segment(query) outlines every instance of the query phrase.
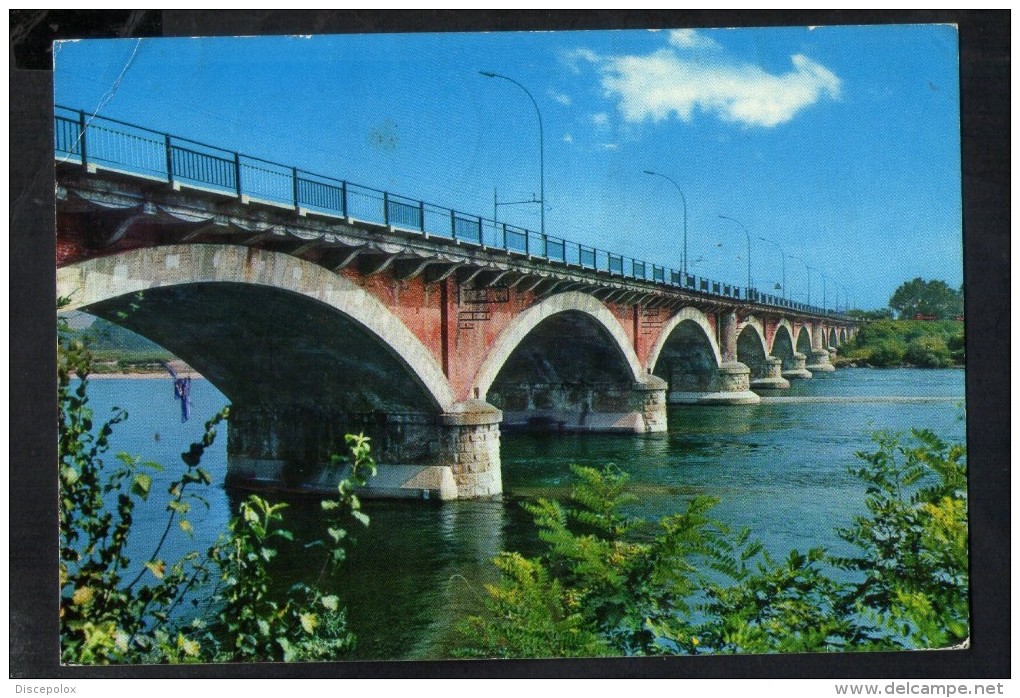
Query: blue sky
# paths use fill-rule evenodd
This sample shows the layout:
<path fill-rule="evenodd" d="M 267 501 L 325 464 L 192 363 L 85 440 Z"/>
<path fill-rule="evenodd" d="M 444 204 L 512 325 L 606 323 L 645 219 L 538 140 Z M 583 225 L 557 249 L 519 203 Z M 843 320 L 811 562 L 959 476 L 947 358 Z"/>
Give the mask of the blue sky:
<path fill-rule="evenodd" d="M 539 130 L 534 108 L 523 91 L 508 81 L 483 77 L 478 71 L 500 72 L 527 87 L 538 104 L 544 126 L 546 232 L 679 269 L 683 220 L 681 197 L 669 182 L 642 172 L 658 171 L 676 181 L 686 197 L 690 272 L 743 285 L 747 272 L 747 240 L 736 219 L 751 232 L 752 278 L 760 289 L 781 281 L 780 253 L 773 241 L 785 250 L 788 295 L 806 301 L 807 265 L 811 265 L 811 300 L 821 301 L 823 272 L 830 306 L 849 295 L 859 308 L 883 307 L 899 283 L 918 276 L 962 284 L 958 47 L 955 27 L 942 25 L 634 31 L 468 33 L 77 41 L 55 47 L 55 102 L 491 218 L 494 188 L 501 201 L 528 199 L 539 193 Z M 498 218 L 538 230 L 539 207 L 529 204 L 501 207 Z"/>

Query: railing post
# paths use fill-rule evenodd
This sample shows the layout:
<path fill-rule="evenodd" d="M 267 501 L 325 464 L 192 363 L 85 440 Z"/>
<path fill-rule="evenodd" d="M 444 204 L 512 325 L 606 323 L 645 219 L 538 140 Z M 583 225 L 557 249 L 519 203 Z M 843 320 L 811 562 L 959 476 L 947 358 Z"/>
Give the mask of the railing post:
<path fill-rule="evenodd" d="M 86 133 L 86 118 L 83 110 L 79 110 L 79 140 L 82 165 L 83 169 L 87 169 Z"/>
<path fill-rule="evenodd" d="M 163 137 L 163 142 L 166 149 L 166 184 L 173 186 L 173 147 L 170 143 L 170 135 L 166 133 Z"/>
<path fill-rule="evenodd" d="M 384 225 L 389 226 L 389 220 L 388 193 L 384 191 L 383 194 L 383 203 Z"/>
<path fill-rule="evenodd" d="M 549 258 L 548 242 L 548 238 L 546 234 L 542 233 L 541 235 L 543 240 L 543 254 L 544 258 L 548 260 Z"/>
<path fill-rule="evenodd" d="M 296 167 L 292 167 L 292 176 L 293 198 L 294 207 L 297 212 L 300 208 L 299 203 L 298 171 Z"/>
<path fill-rule="evenodd" d="M 240 199 L 242 195 L 241 173 L 240 162 L 240 156 L 238 152 L 234 152 L 234 169 L 236 192 L 237 197 Z"/>
<path fill-rule="evenodd" d="M 484 232 L 483 228 L 482 217 L 478 216 L 479 245 L 485 246 L 484 239 Z"/>
<path fill-rule="evenodd" d="M 424 233 L 425 231 L 425 215 L 424 202 L 419 200 L 420 231 Z"/>
<path fill-rule="evenodd" d="M 525 254 L 530 257 L 530 233 L 531 231 L 526 228 L 524 229 L 525 243 Z"/>
<path fill-rule="evenodd" d="M 347 216 L 348 209 L 347 194 L 347 184 L 345 180 L 341 182 L 341 214 L 345 219 Z"/>
<path fill-rule="evenodd" d="M 504 221 L 502 224 L 502 229 L 503 247 L 505 251 L 509 251 L 508 247 L 506 231 L 506 224 Z"/>
<path fill-rule="evenodd" d="M 450 213 L 451 235 L 453 240 L 457 240 L 456 217 L 455 211 L 451 208 Z"/>

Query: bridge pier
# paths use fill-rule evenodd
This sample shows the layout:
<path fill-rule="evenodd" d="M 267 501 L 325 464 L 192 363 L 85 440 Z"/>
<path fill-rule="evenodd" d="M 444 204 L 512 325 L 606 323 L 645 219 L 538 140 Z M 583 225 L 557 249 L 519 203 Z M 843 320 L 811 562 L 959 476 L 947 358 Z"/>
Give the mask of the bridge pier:
<path fill-rule="evenodd" d="M 490 390 L 488 398 L 501 407 L 505 417 L 504 424 L 509 427 L 540 429 L 571 432 L 632 433 L 657 433 L 666 431 L 666 382 L 657 377 L 650 375 L 630 384 L 605 383 L 524 384 L 512 385 L 503 384 Z"/>
<path fill-rule="evenodd" d="M 750 389 L 754 390 L 761 389 L 775 390 L 778 389 L 788 389 L 791 382 L 782 376 L 782 359 L 775 357 L 767 357 L 765 363 L 762 375 L 750 381 Z"/>
<path fill-rule="evenodd" d="M 479 498 L 502 494 L 499 427 L 503 415 L 501 411 L 485 401 L 473 399 L 458 403 L 440 417 L 442 429 L 441 458 L 451 469 L 457 490 L 457 498 Z"/>
<path fill-rule="evenodd" d="M 812 328 L 812 345 L 809 357 L 809 361 L 806 365 L 806 369 L 812 372 L 834 372 L 835 368 L 830 361 L 830 354 L 823 344 L 825 332 L 819 324 L 814 324 Z"/>
<path fill-rule="evenodd" d="M 806 367 L 806 355 L 796 351 L 791 358 L 783 361 L 781 377 L 788 380 L 808 379 L 812 378 L 812 373 Z"/>
<path fill-rule="evenodd" d="M 348 414 L 310 406 L 258 406 L 232 405 L 228 429 L 228 484 L 255 489 L 331 493 L 351 469 L 331 463 L 332 454 L 345 455 L 344 434 L 362 432 L 371 437 L 372 454 L 378 463 L 378 473 L 363 489 L 364 496 L 434 499 L 478 498 L 502 493 L 499 448 L 501 412 L 482 400 L 468 400 L 437 416 L 425 413 L 381 414 Z"/>

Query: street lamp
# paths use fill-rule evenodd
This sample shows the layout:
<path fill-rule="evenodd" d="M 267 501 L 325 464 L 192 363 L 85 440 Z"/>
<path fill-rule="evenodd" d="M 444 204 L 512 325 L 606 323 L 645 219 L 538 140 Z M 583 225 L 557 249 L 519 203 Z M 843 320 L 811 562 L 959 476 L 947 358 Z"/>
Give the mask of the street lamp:
<path fill-rule="evenodd" d="M 523 204 L 540 203 L 534 196 L 533 194 L 531 199 L 516 201 L 498 201 L 498 191 L 494 187 L 494 223 L 498 223 L 498 207 L 502 206 Z"/>
<path fill-rule="evenodd" d="M 811 276 L 810 273 L 813 269 L 801 258 L 797 256 L 791 255 L 790 258 L 795 259 L 802 262 L 807 270 L 807 302 L 809 306 L 811 304 L 810 285 Z"/>
<path fill-rule="evenodd" d="M 665 175 L 653 171 L 645 170 L 644 173 L 650 175 L 657 176 L 667 180 L 672 184 L 680 194 L 683 204 L 684 221 L 683 236 L 683 247 L 682 266 L 684 278 L 684 282 L 686 285 L 687 269 L 687 208 L 685 195 L 677 183 L 671 178 Z"/>
<path fill-rule="evenodd" d="M 781 254 L 782 280 L 783 297 L 785 301 L 787 296 L 786 283 L 785 260 L 786 256 L 782 247 L 776 242 L 766 238 L 759 236 L 760 240 L 773 244 L 778 248 Z"/>
<path fill-rule="evenodd" d="M 504 75 L 486 71 L 478 71 L 481 75 L 491 78 L 500 78 L 508 81 L 518 86 L 530 99 L 535 109 L 538 118 L 540 141 L 540 217 L 541 232 L 544 236 L 545 230 L 545 208 L 544 185 L 544 135 L 541 114 L 535 100 L 530 91 L 517 81 Z"/>
<path fill-rule="evenodd" d="M 747 254 L 748 262 L 747 285 L 748 292 L 752 289 L 751 277 L 751 248 L 750 235 L 746 227 L 739 221 L 723 214 L 719 214 L 719 217 L 736 223 L 744 230 L 747 240 Z"/>

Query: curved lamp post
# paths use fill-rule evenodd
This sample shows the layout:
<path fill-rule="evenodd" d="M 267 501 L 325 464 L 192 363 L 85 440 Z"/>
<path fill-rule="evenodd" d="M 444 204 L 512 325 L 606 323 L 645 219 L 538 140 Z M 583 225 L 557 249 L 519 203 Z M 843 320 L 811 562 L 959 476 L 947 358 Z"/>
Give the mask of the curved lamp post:
<path fill-rule="evenodd" d="M 779 250 L 781 254 L 782 282 L 783 295 L 784 301 L 787 297 L 786 275 L 785 268 L 785 261 L 786 255 L 782 247 L 776 242 L 766 238 L 759 236 L 760 240 L 764 241 L 776 246 Z"/>
<path fill-rule="evenodd" d="M 680 194 L 683 204 L 684 221 L 683 236 L 683 247 L 682 266 L 684 277 L 684 282 L 686 285 L 687 269 L 687 209 L 685 196 L 681 188 L 672 178 L 657 172 L 645 170 L 644 173 L 650 175 L 657 176 L 667 180 L 673 185 Z"/>
<path fill-rule="evenodd" d="M 531 93 L 520 83 L 512 78 L 504 75 L 486 71 L 478 71 L 481 75 L 491 78 L 500 78 L 508 81 L 514 84 L 524 91 L 531 101 L 535 109 L 538 120 L 540 140 L 540 217 L 541 232 L 544 236 L 545 230 L 544 164 L 544 135 L 541 115 L 537 103 Z"/>
<path fill-rule="evenodd" d="M 751 277 L 751 248 L 750 235 L 746 227 L 739 220 L 719 213 L 719 217 L 736 223 L 744 230 L 747 240 L 747 254 L 748 262 L 747 285 L 748 292 L 752 289 Z"/>

